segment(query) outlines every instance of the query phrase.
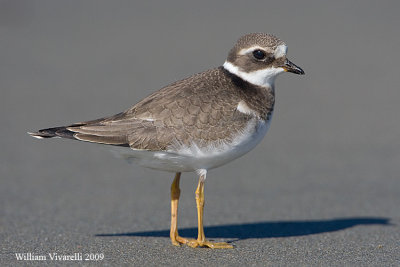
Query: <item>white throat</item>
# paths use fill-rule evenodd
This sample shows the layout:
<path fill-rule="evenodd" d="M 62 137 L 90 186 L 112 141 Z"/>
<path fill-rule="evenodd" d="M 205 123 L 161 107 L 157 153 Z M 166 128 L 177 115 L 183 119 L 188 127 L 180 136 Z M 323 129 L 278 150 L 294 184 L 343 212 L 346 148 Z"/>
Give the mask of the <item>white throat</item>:
<path fill-rule="evenodd" d="M 223 64 L 224 68 L 231 73 L 236 75 L 246 81 L 252 84 L 263 87 L 268 87 L 273 88 L 274 86 L 275 80 L 278 74 L 284 72 L 284 69 L 280 67 L 276 68 L 275 67 L 258 70 L 257 71 L 247 72 L 242 71 L 240 68 L 227 61 Z"/>

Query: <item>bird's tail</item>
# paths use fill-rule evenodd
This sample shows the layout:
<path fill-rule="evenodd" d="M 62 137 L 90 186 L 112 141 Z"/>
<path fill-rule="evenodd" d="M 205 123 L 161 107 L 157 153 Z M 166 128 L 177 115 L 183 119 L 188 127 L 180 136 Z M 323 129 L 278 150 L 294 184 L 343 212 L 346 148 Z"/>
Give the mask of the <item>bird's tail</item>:
<path fill-rule="evenodd" d="M 70 126 L 60 126 L 62 127 L 57 127 L 42 129 L 36 132 L 29 132 L 27 133 L 33 137 L 40 139 L 50 138 L 57 137 L 72 139 L 76 139 L 74 136 L 74 132 L 71 131 L 66 128 Z"/>
<path fill-rule="evenodd" d="M 57 137 L 102 144 L 121 146 L 130 146 L 125 131 L 126 125 L 121 129 L 117 127 L 109 126 L 98 123 L 98 122 L 103 119 L 93 120 L 94 121 L 76 123 L 66 126 L 57 127 L 42 129 L 36 132 L 28 132 L 30 136 L 40 139 L 44 139 Z"/>

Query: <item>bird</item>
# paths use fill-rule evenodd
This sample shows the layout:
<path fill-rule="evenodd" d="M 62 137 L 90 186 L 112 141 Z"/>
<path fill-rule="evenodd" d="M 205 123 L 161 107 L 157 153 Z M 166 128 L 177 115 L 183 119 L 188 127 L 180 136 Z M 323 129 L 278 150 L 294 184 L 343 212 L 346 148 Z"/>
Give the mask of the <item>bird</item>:
<path fill-rule="evenodd" d="M 224 64 L 172 83 L 151 94 L 130 108 L 115 115 L 94 120 L 75 123 L 69 125 L 44 129 L 34 132 L 28 132 L 31 136 L 41 139 L 57 137 L 89 142 L 112 146 L 125 158 L 145 167 L 175 173 L 170 189 L 171 197 L 171 216 L 170 237 L 172 244 L 178 246 L 185 244 L 191 247 L 226 248 L 233 248 L 232 244 L 225 242 L 214 242 L 206 239 L 203 228 L 204 200 L 204 189 L 206 177 L 209 170 L 223 165 L 249 152 L 262 140 L 269 128 L 273 113 L 275 101 L 275 80 L 278 75 L 285 72 L 303 75 L 304 71 L 287 58 L 287 45 L 274 35 L 265 33 L 250 33 L 240 37 L 229 52 Z M 178 234 L 178 208 L 180 193 L 180 180 L 182 172 L 195 172 L 200 177 L 195 191 L 198 225 L 198 239 L 182 237 Z"/>

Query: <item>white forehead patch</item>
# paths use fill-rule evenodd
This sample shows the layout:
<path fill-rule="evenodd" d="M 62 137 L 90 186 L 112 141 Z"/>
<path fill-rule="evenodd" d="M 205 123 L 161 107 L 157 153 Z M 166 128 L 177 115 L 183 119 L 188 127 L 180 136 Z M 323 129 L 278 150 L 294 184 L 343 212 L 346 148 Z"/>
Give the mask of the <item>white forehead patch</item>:
<path fill-rule="evenodd" d="M 242 70 L 238 67 L 227 61 L 223 64 L 224 68 L 231 73 L 236 75 L 249 83 L 263 87 L 267 87 L 272 88 L 274 87 L 274 83 L 276 78 L 280 73 L 284 72 L 284 69 L 280 67 L 271 67 L 250 72 L 246 72 Z"/>
<path fill-rule="evenodd" d="M 274 52 L 271 49 L 265 48 L 258 46 L 252 46 L 252 47 L 241 49 L 238 53 L 238 55 L 245 55 L 250 52 L 254 52 L 253 51 L 258 49 L 268 52 Z"/>
<path fill-rule="evenodd" d="M 275 54 L 275 58 L 279 58 L 285 56 L 286 56 L 287 52 L 287 46 L 285 45 L 280 45 L 275 49 L 274 56 Z"/>

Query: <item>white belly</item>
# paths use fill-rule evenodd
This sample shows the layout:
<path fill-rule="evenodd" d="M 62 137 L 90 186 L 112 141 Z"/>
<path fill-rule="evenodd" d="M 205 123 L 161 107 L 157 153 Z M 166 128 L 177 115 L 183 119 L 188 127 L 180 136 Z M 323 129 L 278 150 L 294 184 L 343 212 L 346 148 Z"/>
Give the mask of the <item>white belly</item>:
<path fill-rule="evenodd" d="M 207 170 L 221 166 L 245 154 L 255 147 L 263 138 L 269 128 L 270 122 L 259 121 L 254 118 L 248 124 L 245 129 L 237 134 L 230 143 L 222 142 L 217 142 L 213 143 L 208 146 L 203 146 L 193 143 L 189 146 L 174 146 L 165 151 L 157 151 L 159 152 L 140 150 L 136 150 L 124 148 L 117 148 L 119 155 L 142 166 L 165 171 L 178 172 L 188 172 L 203 169 Z"/>

